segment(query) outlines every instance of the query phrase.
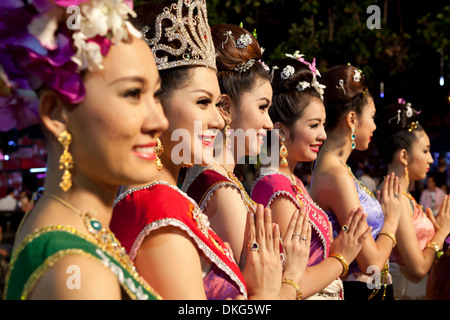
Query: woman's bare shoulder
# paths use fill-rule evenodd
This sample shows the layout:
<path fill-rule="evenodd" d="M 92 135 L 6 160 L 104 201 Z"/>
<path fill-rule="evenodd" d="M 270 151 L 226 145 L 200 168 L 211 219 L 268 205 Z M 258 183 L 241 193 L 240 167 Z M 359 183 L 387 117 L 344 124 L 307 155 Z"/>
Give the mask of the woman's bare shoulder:
<path fill-rule="evenodd" d="M 71 299 L 96 300 L 121 299 L 121 291 L 119 282 L 117 276 L 103 264 L 100 260 L 86 256 L 74 254 L 61 259 L 52 266 L 39 280 L 30 296 L 30 299 L 38 299 L 67 300 Z"/>

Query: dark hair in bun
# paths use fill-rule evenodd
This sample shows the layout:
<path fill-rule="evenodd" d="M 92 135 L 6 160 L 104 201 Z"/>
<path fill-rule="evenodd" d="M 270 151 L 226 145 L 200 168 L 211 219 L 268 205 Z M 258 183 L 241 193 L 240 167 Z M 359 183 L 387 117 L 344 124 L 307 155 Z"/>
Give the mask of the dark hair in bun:
<path fill-rule="evenodd" d="M 279 122 L 291 128 L 297 119 L 301 118 L 304 110 L 310 103 L 313 97 L 320 99 L 322 98 L 319 92 L 311 85 L 301 90 L 298 89 L 299 83 L 302 82 L 312 84 L 315 76 L 307 65 L 295 59 L 289 58 L 275 60 L 271 67 L 271 81 L 273 92 L 272 106 L 269 110 L 269 114 L 273 123 Z M 284 70 L 291 68 L 290 77 L 286 77 Z"/>
<path fill-rule="evenodd" d="M 212 27 L 211 32 L 217 56 L 216 61 L 218 72 L 218 78 L 221 92 L 228 95 L 234 103 L 239 104 L 241 93 L 250 91 L 254 86 L 257 79 L 263 79 L 270 80 L 268 72 L 259 61 L 262 57 L 262 53 L 260 45 L 251 33 L 244 29 L 238 26 L 230 24 L 220 24 Z M 249 41 L 248 45 L 237 45 L 241 36 L 245 36 Z"/>
<path fill-rule="evenodd" d="M 361 114 L 371 95 L 368 91 L 365 81 L 365 77 L 359 69 L 349 65 L 341 65 L 330 68 L 324 75 L 321 82 L 326 86 L 324 97 L 324 104 L 326 109 L 327 119 L 327 124 L 326 128 L 329 130 L 335 128 L 342 116 L 344 116 L 351 111 Z"/>
<path fill-rule="evenodd" d="M 377 129 L 374 137 L 378 147 L 381 156 L 386 163 L 391 163 L 396 153 L 400 150 L 404 149 L 408 152 L 411 152 L 411 148 L 413 143 L 417 138 L 416 132 L 424 130 L 419 121 L 419 112 L 412 108 L 410 103 L 395 103 L 384 107 L 377 118 Z"/>

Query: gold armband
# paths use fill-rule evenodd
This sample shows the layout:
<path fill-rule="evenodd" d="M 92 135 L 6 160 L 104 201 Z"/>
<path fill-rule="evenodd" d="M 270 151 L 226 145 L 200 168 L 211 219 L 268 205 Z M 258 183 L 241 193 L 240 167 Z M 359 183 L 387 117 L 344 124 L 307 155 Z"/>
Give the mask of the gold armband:
<path fill-rule="evenodd" d="M 380 230 L 379 235 L 385 235 L 389 237 L 390 237 L 393 242 L 393 244 L 392 248 L 394 248 L 396 245 L 396 239 L 395 235 L 387 231 L 381 231 Z"/>
<path fill-rule="evenodd" d="M 292 280 L 290 279 L 283 279 L 282 282 L 290 285 L 294 287 L 296 291 L 296 300 L 301 300 L 302 296 L 302 291 L 298 284 Z"/>
<path fill-rule="evenodd" d="M 434 251 L 435 251 L 437 258 L 439 258 L 441 257 L 443 252 L 441 250 L 439 246 L 436 242 L 429 242 L 426 246 L 426 248 L 429 248 L 433 250 Z"/>
<path fill-rule="evenodd" d="M 339 260 L 342 265 L 343 269 L 343 271 L 340 276 L 342 277 L 343 276 L 347 275 L 347 274 L 349 270 L 349 266 L 344 257 L 340 254 L 332 253 L 334 254 L 330 254 L 329 257 L 332 257 L 338 260 Z"/>

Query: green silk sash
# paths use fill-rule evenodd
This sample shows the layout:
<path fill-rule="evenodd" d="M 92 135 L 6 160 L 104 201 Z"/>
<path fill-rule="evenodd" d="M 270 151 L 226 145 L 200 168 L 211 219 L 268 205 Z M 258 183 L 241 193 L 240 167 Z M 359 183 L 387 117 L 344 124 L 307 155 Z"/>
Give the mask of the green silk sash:
<path fill-rule="evenodd" d="M 144 300 L 153 300 L 160 299 L 160 296 L 141 279 L 135 270 L 127 266 L 120 262 L 99 246 L 103 245 L 95 239 L 89 236 L 78 232 L 71 227 L 58 225 L 59 226 L 50 226 L 37 230 L 32 234 L 28 235 L 13 255 L 6 281 L 5 292 L 5 299 L 12 300 L 27 299 L 40 278 L 56 263 L 63 258 L 72 255 L 79 255 L 97 259 L 113 272 L 116 276 L 122 288 L 131 299 Z"/>

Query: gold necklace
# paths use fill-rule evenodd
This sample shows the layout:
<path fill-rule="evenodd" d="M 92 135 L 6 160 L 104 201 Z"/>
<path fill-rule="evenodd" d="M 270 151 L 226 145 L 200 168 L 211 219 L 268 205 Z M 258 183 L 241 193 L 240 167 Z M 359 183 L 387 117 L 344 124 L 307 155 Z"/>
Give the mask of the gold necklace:
<path fill-rule="evenodd" d="M 410 194 L 402 190 L 401 189 L 402 194 L 403 194 L 412 201 L 415 202 L 416 202 L 414 197 Z"/>
<path fill-rule="evenodd" d="M 104 228 L 99 220 L 95 218 L 95 214 L 89 212 L 83 212 L 65 200 L 51 193 L 44 191 L 43 194 L 55 200 L 68 208 L 80 216 L 89 232 L 101 246 L 101 249 L 109 253 L 119 262 L 128 269 L 132 275 L 136 277 L 137 273 L 135 269 L 134 265 L 119 241 L 112 232 L 108 228 Z"/>
<path fill-rule="evenodd" d="M 416 203 L 423 212 L 423 206 L 417 203 L 417 202 L 413 196 L 408 192 L 408 193 L 402 190 L 401 189 L 402 194 L 406 196 L 408 198 L 409 198 L 415 205 Z"/>
<path fill-rule="evenodd" d="M 340 163 L 347 168 L 349 174 L 367 194 L 376 199 L 375 195 L 370 191 L 364 183 L 356 178 L 353 173 L 350 167 L 341 160 L 335 153 L 328 149 L 324 147 L 321 148 L 323 149 L 333 155 L 333 156 L 337 158 Z"/>
<path fill-rule="evenodd" d="M 216 161 L 227 173 L 229 178 L 231 179 L 242 192 L 244 195 L 247 206 L 251 209 L 254 214 L 256 209 L 257 204 L 250 197 L 246 191 L 242 184 L 233 172 L 229 171 L 223 164 L 217 161 Z"/>
<path fill-rule="evenodd" d="M 44 191 L 42 195 L 46 195 L 62 204 L 80 216 L 92 236 L 94 241 L 91 240 L 98 248 L 112 257 L 144 288 L 160 299 L 159 295 L 146 283 L 138 273 L 133 263 L 127 253 L 125 249 L 109 228 L 104 228 L 98 220 L 89 211 L 84 213 L 65 200 L 51 193 Z M 128 284 L 122 288 L 131 296 L 135 295 L 133 290 L 129 289 Z M 79 237 L 89 240 L 89 237 L 84 237 L 82 232 Z M 64 226 L 58 225 L 58 230 L 64 230 Z M 71 228 L 77 232 L 77 229 Z M 122 281 L 118 275 L 119 281 Z"/>
<path fill-rule="evenodd" d="M 303 191 L 297 183 L 294 174 L 292 174 L 292 180 L 293 182 L 292 186 L 294 190 L 296 197 L 297 200 L 300 206 L 303 207 L 303 205 L 301 201 L 301 197 L 299 196 L 299 192 L 301 196 L 304 196 L 304 192 Z"/>
<path fill-rule="evenodd" d="M 57 201 L 71 210 L 80 216 L 89 232 L 90 233 L 94 235 L 101 231 L 102 227 L 101 223 L 95 218 L 93 213 L 89 212 L 84 213 L 80 210 L 75 207 L 68 202 L 61 198 L 51 193 L 44 191 L 43 194 Z"/>

